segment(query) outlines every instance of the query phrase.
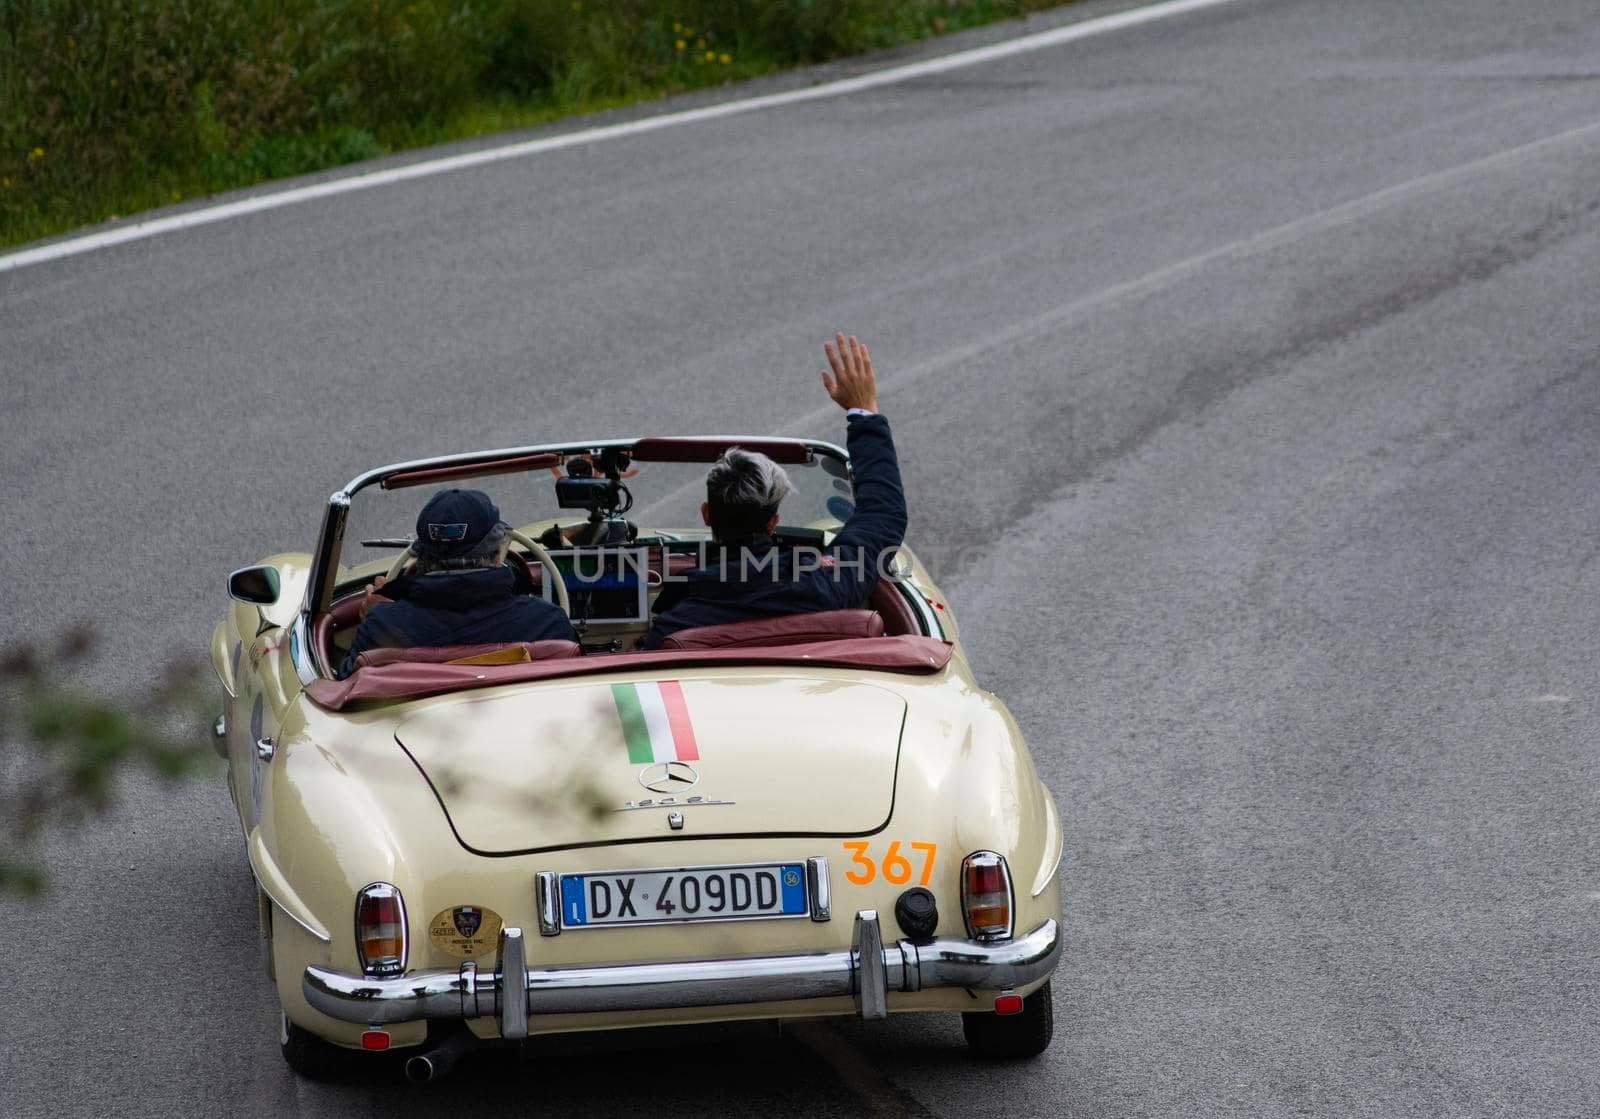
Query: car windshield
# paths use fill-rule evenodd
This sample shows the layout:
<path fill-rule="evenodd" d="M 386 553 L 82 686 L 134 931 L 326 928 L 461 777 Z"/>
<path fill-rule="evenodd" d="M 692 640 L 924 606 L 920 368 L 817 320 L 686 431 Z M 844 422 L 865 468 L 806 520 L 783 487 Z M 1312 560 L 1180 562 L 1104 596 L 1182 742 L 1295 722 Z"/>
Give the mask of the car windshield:
<path fill-rule="evenodd" d="M 576 458 L 592 464 L 596 456 L 576 450 L 563 450 L 548 454 L 508 453 L 504 459 L 441 477 L 437 468 L 422 466 L 367 483 L 351 495 L 335 579 L 341 584 L 386 570 L 413 537 L 418 513 L 434 492 L 449 487 L 480 489 L 499 507 L 503 521 L 533 537 L 554 525 L 580 526 L 591 517 L 584 508 L 562 508 L 558 501 L 557 480 L 586 470 L 585 465 L 572 466 Z M 706 461 L 630 461 L 620 474 L 623 508 L 613 515 L 635 527 L 639 544 L 709 541 L 699 508 L 705 497 Z M 794 487 L 781 508 L 783 527 L 829 531 L 838 529 L 854 509 L 846 462 L 828 452 L 807 455 L 809 462 L 783 464 Z"/>

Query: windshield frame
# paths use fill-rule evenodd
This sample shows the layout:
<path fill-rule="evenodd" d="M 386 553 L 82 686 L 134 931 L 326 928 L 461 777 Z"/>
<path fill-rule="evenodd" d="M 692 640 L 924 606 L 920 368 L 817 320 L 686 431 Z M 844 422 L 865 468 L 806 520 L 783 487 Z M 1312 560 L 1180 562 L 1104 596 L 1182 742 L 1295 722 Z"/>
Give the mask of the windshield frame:
<path fill-rule="evenodd" d="M 473 473 L 473 467 L 491 467 L 501 462 L 545 455 L 566 456 L 594 454 L 607 449 L 630 451 L 638 444 L 649 442 L 657 451 L 668 445 L 692 457 L 676 461 L 703 461 L 708 465 L 729 447 L 738 446 L 799 457 L 791 462 L 811 466 L 822 456 L 840 462 L 850 479 L 848 451 L 836 444 L 821 440 L 771 436 L 694 435 L 690 436 L 617 438 L 597 440 L 577 440 L 480 451 L 404 461 L 373 469 L 358 475 L 328 498 L 322 525 L 312 559 L 302 613 L 311 618 L 330 610 L 337 586 L 338 564 L 353 496 L 374 485 L 389 488 L 384 484 L 395 476 L 461 467 L 463 474 Z M 403 482 L 403 486 L 422 485 L 424 480 Z M 521 463 L 512 472 L 531 469 Z"/>

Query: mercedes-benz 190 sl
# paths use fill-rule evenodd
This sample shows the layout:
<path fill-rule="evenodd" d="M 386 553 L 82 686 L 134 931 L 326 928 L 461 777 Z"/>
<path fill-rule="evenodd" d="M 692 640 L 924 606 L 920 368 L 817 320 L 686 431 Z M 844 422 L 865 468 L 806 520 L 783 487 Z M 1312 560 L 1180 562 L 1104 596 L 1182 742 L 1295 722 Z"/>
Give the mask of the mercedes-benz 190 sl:
<path fill-rule="evenodd" d="M 231 609 L 215 631 L 211 655 L 227 697 L 217 731 L 259 896 L 262 947 L 281 1002 L 283 1055 L 299 1073 L 320 1076 L 363 1051 L 407 1051 L 415 1078 L 440 1072 L 465 1048 L 548 1033 L 733 1020 L 957 1011 L 978 1054 L 1015 1058 L 1041 1052 L 1052 1035 L 1050 978 L 1060 956 L 1062 823 L 1005 705 L 974 682 L 947 602 L 911 549 L 902 548 L 863 608 L 683 630 L 652 651 L 635 650 L 661 588 L 704 559 L 707 534 L 698 514 L 706 466 L 732 444 L 764 452 L 786 466 L 794 483 L 779 538 L 823 549 L 853 507 L 849 460 L 842 448 L 819 441 L 762 437 L 655 437 L 551 444 L 409 462 L 364 473 L 329 498 L 314 551 L 273 555 L 230 576 Z M 468 483 L 490 493 L 515 531 L 509 559 L 524 590 L 567 608 L 581 641 L 367 651 L 349 676 L 338 676 L 373 576 L 405 566 L 415 511 L 431 489 Z M 587 512 L 558 499 L 558 482 L 578 477 L 610 481 L 574 487 Z"/>

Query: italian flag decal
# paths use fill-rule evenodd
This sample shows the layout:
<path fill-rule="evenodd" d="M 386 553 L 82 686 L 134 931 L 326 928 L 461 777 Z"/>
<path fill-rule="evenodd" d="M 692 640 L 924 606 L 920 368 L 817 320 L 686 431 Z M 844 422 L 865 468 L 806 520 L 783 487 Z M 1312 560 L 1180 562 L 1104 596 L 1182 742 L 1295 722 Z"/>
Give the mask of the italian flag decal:
<path fill-rule="evenodd" d="M 696 760 L 700 757 L 680 683 L 674 680 L 656 682 L 632 684 L 613 684 L 611 688 L 626 740 L 630 762 L 637 764 L 678 760 Z"/>

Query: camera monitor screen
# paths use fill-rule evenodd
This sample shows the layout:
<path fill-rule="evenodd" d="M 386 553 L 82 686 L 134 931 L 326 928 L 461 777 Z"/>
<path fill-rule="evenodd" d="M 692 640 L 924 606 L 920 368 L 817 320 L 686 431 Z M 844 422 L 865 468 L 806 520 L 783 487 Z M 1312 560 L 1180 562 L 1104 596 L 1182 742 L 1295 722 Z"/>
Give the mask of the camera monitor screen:
<path fill-rule="evenodd" d="M 571 617 L 574 622 L 585 621 L 592 624 L 619 623 L 642 623 L 648 620 L 648 550 L 643 548 L 596 548 L 592 549 L 550 549 L 550 555 L 561 574 L 569 595 Z M 554 601 L 550 581 L 544 580 L 541 595 L 548 601 Z"/>

